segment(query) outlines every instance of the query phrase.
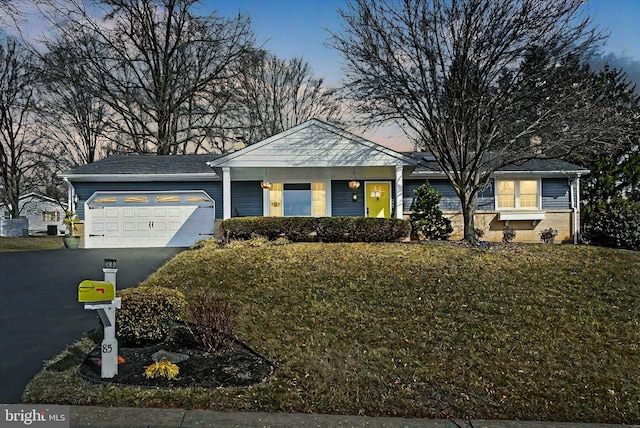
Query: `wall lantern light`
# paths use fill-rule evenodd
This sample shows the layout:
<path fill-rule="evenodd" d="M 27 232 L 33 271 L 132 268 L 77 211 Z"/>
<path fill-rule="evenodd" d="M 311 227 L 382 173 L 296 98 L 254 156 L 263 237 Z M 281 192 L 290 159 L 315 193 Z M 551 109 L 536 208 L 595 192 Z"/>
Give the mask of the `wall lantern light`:
<path fill-rule="evenodd" d="M 353 180 L 349 182 L 349 188 L 352 189 L 352 199 L 353 201 L 357 201 L 357 199 L 358 195 L 357 190 L 360 186 L 360 182 Z"/>

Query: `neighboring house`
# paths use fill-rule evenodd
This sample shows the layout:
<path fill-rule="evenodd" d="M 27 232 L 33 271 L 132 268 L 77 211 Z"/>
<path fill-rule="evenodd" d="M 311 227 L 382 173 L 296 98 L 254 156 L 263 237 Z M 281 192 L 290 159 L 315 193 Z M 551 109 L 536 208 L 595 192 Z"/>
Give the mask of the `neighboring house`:
<path fill-rule="evenodd" d="M 19 197 L 19 207 L 20 217 L 28 219 L 28 229 L 30 234 L 46 233 L 55 227 L 56 233 L 60 232 L 64 232 L 65 228 L 63 221 L 67 204 L 37 193 L 29 193 Z M 0 205 L 0 218 L 9 218 L 10 214 L 5 205 Z"/>
<path fill-rule="evenodd" d="M 213 235 L 220 221 L 237 216 L 365 216 L 407 218 L 414 197 L 413 190 L 427 180 L 442 194 L 441 208 L 452 221 L 455 229 L 452 239 L 462 239 L 462 218 L 459 201 L 446 178 L 430 156 L 424 153 L 400 153 L 323 122 L 314 119 L 229 155 L 137 156 L 115 156 L 69 171 L 62 175 L 70 185 L 69 200 L 79 199 L 76 211 L 84 223 L 85 247 L 185 246 Z M 505 225 L 517 230 L 516 241 L 540 242 L 540 231 L 551 227 L 558 230 L 558 240 L 574 240 L 579 233 L 579 177 L 590 172 L 582 167 L 559 161 L 532 161 L 498 171 L 479 197 L 479 210 L 476 216 L 476 227 L 485 230 L 484 240 L 500 241 Z"/>

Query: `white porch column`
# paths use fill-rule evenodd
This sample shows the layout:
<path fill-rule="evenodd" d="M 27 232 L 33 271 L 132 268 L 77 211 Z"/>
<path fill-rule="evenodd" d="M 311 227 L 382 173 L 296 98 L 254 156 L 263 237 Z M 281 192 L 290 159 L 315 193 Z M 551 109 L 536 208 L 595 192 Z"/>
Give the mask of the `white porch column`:
<path fill-rule="evenodd" d="M 230 167 L 222 167 L 223 189 L 223 219 L 230 219 L 232 211 L 231 208 L 231 184 Z"/>
<path fill-rule="evenodd" d="M 403 219 L 403 165 L 396 165 L 396 175 L 395 182 L 396 180 L 395 193 L 395 197 L 396 219 Z"/>

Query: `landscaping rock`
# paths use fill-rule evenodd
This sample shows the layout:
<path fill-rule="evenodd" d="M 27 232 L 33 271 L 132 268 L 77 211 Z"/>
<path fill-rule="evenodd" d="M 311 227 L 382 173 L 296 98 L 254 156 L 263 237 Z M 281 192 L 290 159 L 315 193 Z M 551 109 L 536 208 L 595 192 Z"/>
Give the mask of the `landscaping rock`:
<path fill-rule="evenodd" d="M 165 361 L 169 361 L 174 364 L 180 363 L 189 359 L 189 356 L 185 354 L 167 351 L 165 350 L 160 350 L 152 354 L 152 358 L 154 362 Z"/>

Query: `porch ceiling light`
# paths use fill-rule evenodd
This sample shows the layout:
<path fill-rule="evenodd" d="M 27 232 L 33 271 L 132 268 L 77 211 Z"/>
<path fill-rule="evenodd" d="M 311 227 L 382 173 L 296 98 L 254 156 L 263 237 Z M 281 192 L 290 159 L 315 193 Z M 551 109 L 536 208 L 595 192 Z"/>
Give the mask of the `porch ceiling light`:
<path fill-rule="evenodd" d="M 266 181 L 263 180 L 260 185 L 262 189 L 271 189 L 273 185 L 270 182 Z"/>
<path fill-rule="evenodd" d="M 359 188 L 360 187 L 360 183 L 357 179 L 356 175 L 355 174 L 355 170 L 353 167 L 352 171 L 352 175 L 348 185 L 350 189 L 355 190 Z"/>

